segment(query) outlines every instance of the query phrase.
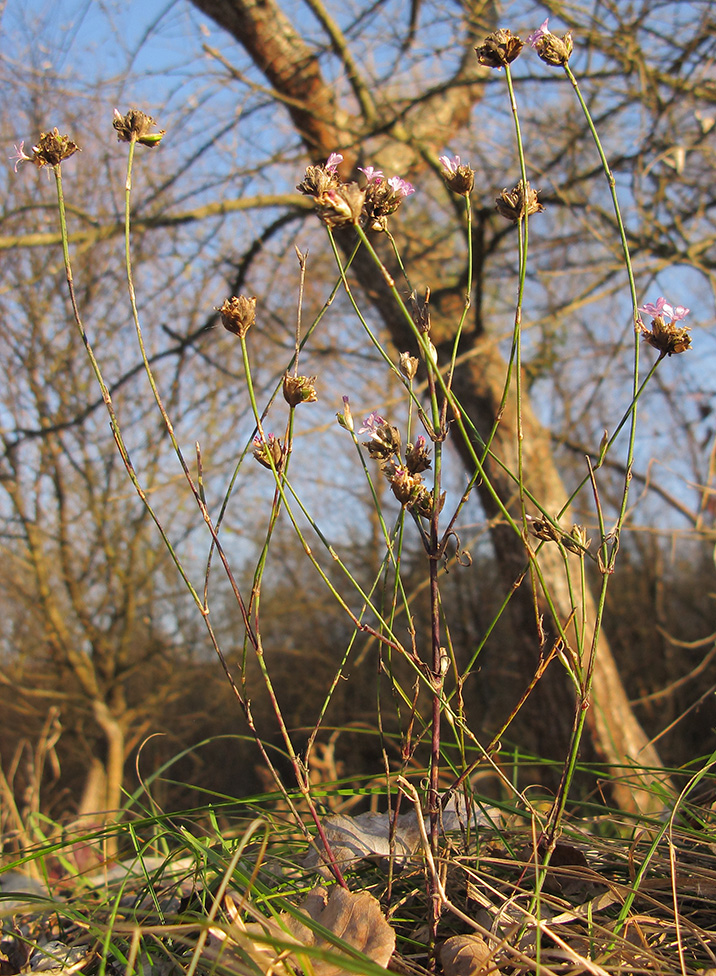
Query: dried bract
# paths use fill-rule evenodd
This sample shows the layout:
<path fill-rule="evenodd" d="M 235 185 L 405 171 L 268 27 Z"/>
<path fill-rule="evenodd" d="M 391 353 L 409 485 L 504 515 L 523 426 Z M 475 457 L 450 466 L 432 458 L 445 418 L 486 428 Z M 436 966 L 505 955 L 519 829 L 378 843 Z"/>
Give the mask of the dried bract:
<path fill-rule="evenodd" d="M 496 200 L 496 209 L 503 217 L 516 223 L 522 218 L 544 210 L 538 199 L 538 191 L 534 190 L 527 181 L 526 188 L 521 179 L 516 186 L 511 190 L 504 189 Z"/>
<path fill-rule="evenodd" d="M 485 37 L 482 45 L 475 48 L 477 58 L 480 64 L 499 69 L 515 60 L 519 55 L 524 43 L 518 36 L 512 34 L 509 29 L 499 29 Z"/>
<path fill-rule="evenodd" d="M 150 130 L 157 125 L 154 119 L 142 111 L 135 109 L 131 109 L 123 116 L 116 108 L 114 112 L 113 125 L 118 134 L 118 141 L 135 142 L 153 149 L 161 142 L 166 130 L 152 133 Z"/>
<path fill-rule="evenodd" d="M 283 380 L 283 394 L 286 401 L 292 408 L 302 403 L 313 402 L 317 401 L 317 395 L 315 385 L 317 377 L 296 376 L 286 373 Z"/>
<path fill-rule="evenodd" d="M 254 297 L 248 298 L 244 296 L 234 296 L 225 300 L 219 310 L 224 328 L 231 333 L 243 338 L 255 321 L 256 305 L 257 299 Z"/>
<path fill-rule="evenodd" d="M 366 193 L 355 182 L 331 187 L 316 197 L 316 209 L 319 216 L 329 228 L 334 228 L 355 225 L 359 222 L 363 208 Z"/>
<path fill-rule="evenodd" d="M 559 532 L 547 518 L 537 518 L 527 515 L 527 521 L 530 532 L 542 541 L 548 541 L 559 542 L 561 537 Z"/>

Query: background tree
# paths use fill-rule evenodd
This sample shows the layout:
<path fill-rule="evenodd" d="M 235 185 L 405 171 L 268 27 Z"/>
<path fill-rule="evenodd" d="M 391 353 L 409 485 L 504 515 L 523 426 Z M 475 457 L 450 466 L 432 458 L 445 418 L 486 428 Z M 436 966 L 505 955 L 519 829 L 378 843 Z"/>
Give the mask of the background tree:
<path fill-rule="evenodd" d="M 298 233 L 312 253 L 308 301 L 318 307 L 325 296 L 318 277 L 326 261 L 315 220 L 293 190 L 307 160 L 320 161 L 337 148 L 345 155 L 345 175 L 367 161 L 421 184 L 394 229 L 417 290 L 431 286 L 433 335 L 443 360 L 465 300 L 464 229 L 438 174 L 437 155 L 449 146 L 477 169 L 474 286 L 466 346 L 454 390 L 482 430 L 490 430 L 501 396 L 514 281 L 514 238 L 494 212 L 494 196 L 517 179 L 502 76 L 479 67 L 472 48 L 498 23 L 494 4 L 416 5 L 414 23 L 389 4 L 357 10 L 312 5 L 292 22 L 278 4 L 195 3 L 238 42 L 221 51 L 225 34 L 208 43 L 198 69 L 191 58 L 209 26 L 181 8 L 190 26 L 184 83 L 197 93 L 200 108 L 173 92 L 161 123 L 177 132 L 178 163 L 146 168 L 134 222 L 141 250 L 156 262 L 145 269 L 146 307 L 154 312 L 154 352 L 176 367 L 173 382 L 187 432 L 199 415 L 215 422 L 242 412 L 224 339 L 208 329 L 227 286 L 261 295 L 265 358 L 258 365 L 267 388 L 278 359 L 291 349 L 294 282 L 275 273 Z M 531 174 L 548 209 L 533 225 L 526 368 L 532 402 L 523 404 L 527 484 L 549 511 L 558 511 L 584 467 L 575 467 L 575 446 L 595 457 L 604 426 L 614 429 L 624 400 L 631 330 L 617 258 L 613 219 L 586 132 L 559 71 L 550 72 L 527 52 L 514 64 Z M 600 123 L 617 181 L 631 209 L 627 229 L 645 294 L 688 285 L 692 308 L 708 293 L 713 261 L 712 190 L 706 178 L 713 158 L 708 126 L 715 93 L 708 76 L 709 14 L 705 4 L 645 3 L 638 9 L 577 14 L 558 3 L 505 11 L 499 22 L 524 35 L 550 13 L 553 29 L 575 28 L 574 62 Z M 711 340 L 700 333 L 704 351 L 693 364 L 665 362 L 649 411 L 637 462 L 644 473 L 652 456 L 680 458 L 667 480 L 667 496 L 680 495 L 696 531 L 710 530 L 709 420 L 711 392 L 704 366 Z M 604 640 L 591 729 L 598 754 L 614 762 L 630 756 L 647 765 L 658 760 L 634 719 Z M 516 640 L 485 656 L 480 679 L 496 713 L 518 696 L 540 653 L 532 597 L 524 583 L 514 600 Z M 315 349 L 327 389 L 337 375 L 352 395 L 370 357 L 343 317 L 339 299 L 332 328 Z M 538 751 L 559 753 L 571 721 L 571 696 L 555 666 L 542 690 L 556 720 L 548 728 L 532 718 L 523 736 Z M 73 227 L 76 245 L 90 248 L 93 274 L 102 251 L 96 243 L 119 231 L 112 205 L 99 194 Z M 489 496 L 482 498 L 504 584 L 511 585 L 526 564 L 523 544 L 500 524 Z M 27 116 L 33 131 L 44 127 L 55 97 L 32 63 L 5 83 L 28 83 Z M 370 273 L 358 262 L 353 270 L 398 351 L 412 342 Z M 28 234 L 28 217 L 38 205 L 28 201 L 4 214 L 2 244 L 7 248 L 53 242 L 53 232 Z M 509 401 L 502 417 L 494 452 L 509 466 L 515 465 L 515 402 Z M 645 518 L 671 532 L 676 521 L 670 509 L 639 499 Z M 625 476 L 615 468 L 599 472 L 604 500 Z M 236 429 L 212 462 L 217 476 L 236 443 Z M 515 487 L 493 467 L 488 474 L 506 500 Z M 85 112 L 77 136 L 89 148 L 96 144 Z M 232 528 L 239 528 L 253 503 L 244 495 Z M 572 609 L 563 589 L 556 604 L 563 621 Z M 16 305 L 6 304 L 6 320 L 24 324 Z M 543 569 L 554 585 L 556 570 L 543 550 Z M 664 272 L 678 264 L 697 272 L 684 277 Z M 182 289 L 180 268 L 191 268 L 191 284 Z M 111 338 L 121 340 L 107 302 Z M 123 81 L 127 93 L 141 88 L 135 79 Z M 24 265 L 18 280 L 38 280 Z M 683 442 L 689 446 L 689 472 L 684 468 Z M 181 305 L 189 289 L 201 299 Z M 117 382 L 126 375 L 117 352 Z M 679 395 L 688 378 L 689 400 Z M 73 417 L 86 416 L 78 402 Z"/>

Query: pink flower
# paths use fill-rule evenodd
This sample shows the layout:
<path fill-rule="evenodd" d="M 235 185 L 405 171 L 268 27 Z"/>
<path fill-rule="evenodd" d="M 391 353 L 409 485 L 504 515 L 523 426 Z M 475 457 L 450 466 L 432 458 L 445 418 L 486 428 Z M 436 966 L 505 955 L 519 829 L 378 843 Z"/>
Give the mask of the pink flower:
<path fill-rule="evenodd" d="M 329 156 L 326 162 L 325 167 L 326 171 L 331 172 L 335 172 L 338 166 L 343 160 L 343 155 L 336 152 L 332 152 Z"/>
<path fill-rule="evenodd" d="M 24 161 L 32 161 L 32 157 L 25 154 L 24 149 L 24 141 L 22 141 L 19 146 L 14 145 L 15 155 L 11 156 L 10 159 L 15 161 L 14 171 L 17 173 L 17 168 L 20 163 Z"/>
<path fill-rule="evenodd" d="M 551 34 L 548 27 L 549 18 L 547 18 L 538 29 L 528 36 L 527 43 L 531 45 L 534 49 L 539 41 Z"/>
<path fill-rule="evenodd" d="M 450 174 L 455 174 L 462 163 L 459 155 L 452 158 L 446 155 L 445 155 L 439 157 L 439 161 L 447 172 Z"/>
<path fill-rule="evenodd" d="M 415 192 L 415 188 L 408 182 L 399 177 L 395 176 L 386 181 L 394 193 L 401 195 L 405 197 Z"/>
<path fill-rule="evenodd" d="M 366 433 L 374 433 L 378 427 L 384 426 L 386 422 L 375 410 L 365 419 L 364 424 L 358 431 L 359 434 Z"/>
<path fill-rule="evenodd" d="M 374 182 L 382 179 L 383 175 L 382 171 L 376 169 L 372 166 L 368 166 L 364 168 L 358 166 L 358 170 L 364 174 L 368 182 Z"/>
<path fill-rule="evenodd" d="M 664 297 L 659 297 L 655 303 L 647 303 L 643 306 L 639 307 L 638 311 L 653 318 L 668 316 L 672 323 L 683 320 L 691 309 L 679 305 L 675 307 L 668 303 Z"/>

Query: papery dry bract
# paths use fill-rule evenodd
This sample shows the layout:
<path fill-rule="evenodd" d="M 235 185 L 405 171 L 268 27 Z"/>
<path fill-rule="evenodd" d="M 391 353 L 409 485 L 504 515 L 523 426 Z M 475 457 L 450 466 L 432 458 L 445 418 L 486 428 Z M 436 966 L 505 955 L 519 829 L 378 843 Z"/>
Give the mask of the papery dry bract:
<path fill-rule="evenodd" d="M 135 142 L 150 148 L 154 148 L 161 142 L 166 130 L 152 133 L 151 129 L 156 126 L 155 120 L 144 112 L 136 109 L 130 109 L 124 116 L 115 108 L 114 113 L 113 126 L 118 134 L 118 141 Z"/>
<path fill-rule="evenodd" d="M 243 338 L 254 323 L 255 319 L 257 298 L 253 297 L 249 298 L 243 296 L 233 296 L 225 301 L 219 310 L 221 315 L 223 325 L 226 330 Z"/>
<path fill-rule="evenodd" d="M 475 48 L 477 58 L 480 64 L 498 69 L 514 61 L 519 55 L 524 43 L 519 36 L 513 35 L 509 29 L 499 29 L 485 37 L 482 45 Z"/>
<path fill-rule="evenodd" d="M 504 217 L 516 223 L 522 218 L 544 210 L 538 199 L 538 191 L 534 190 L 528 180 L 526 188 L 521 179 L 516 186 L 511 190 L 504 189 L 496 200 L 496 209 Z"/>

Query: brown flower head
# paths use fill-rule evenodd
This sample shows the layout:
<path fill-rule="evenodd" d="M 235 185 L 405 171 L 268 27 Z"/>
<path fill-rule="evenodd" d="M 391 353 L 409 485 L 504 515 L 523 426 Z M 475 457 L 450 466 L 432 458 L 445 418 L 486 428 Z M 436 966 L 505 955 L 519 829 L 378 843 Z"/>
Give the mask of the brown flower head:
<path fill-rule="evenodd" d="M 286 401 L 292 408 L 302 403 L 313 402 L 317 401 L 317 395 L 315 385 L 317 377 L 296 376 L 286 373 L 283 380 L 283 394 Z"/>
<path fill-rule="evenodd" d="M 425 446 L 426 440 L 424 436 L 420 435 L 416 440 L 415 444 L 407 444 L 406 467 L 411 474 L 417 474 L 430 468 L 431 464 L 431 460 L 428 451 Z"/>
<path fill-rule="evenodd" d="M 426 490 L 422 484 L 422 479 L 419 474 L 411 474 L 406 468 L 398 466 L 394 468 L 389 477 L 392 492 L 398 501 L 403 505 L 411 507 L 416 503 L 421 492 Z"/>
<path fill-rule="evenodd" d="M 253 439 L 254 447 L 253 456 L 262 466 L 271 469 L 273 459 L 273 467 L 279 468 L 283 457 L 283 450 L 279 439 L 270 433 L 265 441 L 259 434 Z"/>
<path fill-rule="evenodd" d="M 361 218 L 361 224 L 370 230 L 377 231 L 384 231 L 387 227 L 387 218 L 399 208 L 406 196 L 415 192 L 414 187 L 408 182 L 397 176 L 386 179 L 380 174 L 369 180 L 364 189 L 365 198 Z"/>
<path fill-rule="evenodd" d="M 573 49 L 572 32 L 568 32 L 561 38 L 551 33 L 548 28 L 548 19 L 546 19 L 540 27 L 527 38 L 527 42 L 536 50 L 539 57 L 546 63 L 553 66 L 564 66 L 569 60 Z"/>
<path fill-rule="evenodd" d="M 79 150 L 78 146 L 67 135 L 61 136 L 58 129 L 54 128 L 51 132 L 42 132 L 37 145 L 32 147 L 32 156 L 26 156 L 22 151 L 22 144 L 20 148 L 18 161 L 30 161 L 40 168 L 46 165 L 56 166 Z"/>
<path fill-rule="evenodd" d="M 357 183 L 352 182 L 327 189 L 315 197 L 316 209 L 319 216 L 329 228 L 335 228 L 356 225 L 360 219 L 365 198 L 365 191 L 360 188 Z"/>
<path fill-rule="evenodd" d="M 303 181 L 297 185 L 297 189 L 304 194 L 318 198 L 328 190 L 337 188 L 341 183 L 337 174 L 337 167 L 343 160 L 343 156 L 339 153 L 331 153 L 325 164 L 308 166 Z"/>
<path fill-rule="evenodd" d="M 524 43 L 518 36 L 512 34 L 509 29 L 499 29 L 485 37 L 482 45 L 475 48 L 479 63 L 490 67 L 499 69 L 515 60 L 519 55 Z"/>
<path fill-rule="evenodd" d="M 162 140 L 165 130 L 154 133 L 150 131 L 156 124 L 155 120 L 140 110 L 130 109 L 123 117 L 116 108 L 114 112 L 113 125 L 118 134 L 118 141 L 135 142 L 150 148 L 156 147 Z"/>
<path fill-rule="evenodd" d="M 560 539 L 560 533 L 547 518 L 537 518 L 527 515 L 526 517 L 529 529 L 532 534 L 543 541 L 549 541 L 558 542 Z"/>
<path fill-rule="evenodd" d="M 534 190 L 527 181 L 526 188 L 521 179 L 516 186 L 511 190 L 504 189 L 496 200 L 496 209 L 504 217 L 516 223 L 526 215 L 542 212 L 544 208 L 538 201 L 538 191 Z"/>
<path fill-rule="evenodd" d="M 401 443 L 400 433 L 397 428 L 389 424 L 374 411 L 366 419 L 363 426 L 358 430 L 359 434 L 369 432 L 372 439 L 368 442 L 364 442 L 363 446 L 367 448 L 370 455 L 374 460 L 386 461 L 394 455 L 399 454 Z"/>
<path fill-rule="evenodd" d="M 234 296 L 225 300 L 219 310 L 224 328 L 228 331 L 243 338 L 254 323 L 256 311 L 256 297 L 248 298 L 244 296 Z"/>

